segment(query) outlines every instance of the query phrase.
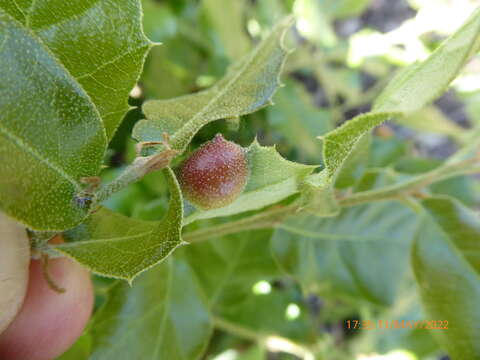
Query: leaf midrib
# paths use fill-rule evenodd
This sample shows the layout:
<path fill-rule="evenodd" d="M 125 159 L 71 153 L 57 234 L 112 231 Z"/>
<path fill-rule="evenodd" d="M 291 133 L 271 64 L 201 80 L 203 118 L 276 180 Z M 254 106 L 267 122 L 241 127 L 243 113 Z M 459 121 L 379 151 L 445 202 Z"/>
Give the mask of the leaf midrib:
<path fill-rule="evenodd" d="M 22 15 L 26 20 L 26 16 L 27 17 L 22 8 L 18 5 L 17 0 L 12 0 L 13 3 L 17 9 Z"/>
<path fill-rule="evenodd" d="M 470 25 L 470 23 L 474 21 L 476 16 L 480 13 L 480 8 L 477 8 L 465 24 L 461 26 L 461 28 L 455 32 L 453 36 L 448 38 L 447 40 L 436 49 L 433 52 L 425 61 L 424 61 L 417 65 L 423 67 L 427 64 L 434 62 L 435 55 L 442 52 L 446 47 L 448 42 L 459 33 Z M 438 91 L 432 98 L 433 99 L 437 97 L 444 89 L 448 87 L 458 74 L 460 70 L 464 65 L 465 61 L 468 57 L 473 55 L 472 52 L 473 47 L 477 41 L 472 41 L 468 46 L 467 50 L 462 58 L 459 62 L 459 64 L 452 73 L 452 75 L 447 79 L 446 86 Z M 410 72 L 403 80 L 403 81 L 396 86 L 394 93 L 398 93 L 399 89 L 405 88 L 403 86 L 413 78 L 417 74 L 418 68 Z M 382 105 L 378 106 L 375 104 L 372 112 L 390 112 L 392 110 L 384 109 L 386 101 L 384 100 Z M 480 25 L 479 25 L 473 37 L 474 39 L 478 38 L 480 31 Z M 398 110 L 394 110 L 394 112 L 399 112 Z M 412 110 L 406 110 L 410 113 Z M 405 112 L 402 110 L 402 115 Z M 380 95 L 379 100 L 382 96 Z"/>
<path fill-rule="evenodd" d="M 154 304 L 152 308 L 144 312 L 141 317 L 134 319 L 133 323 L 130 323 L 128 328 L 123 332 L 119 338 L 117 338 L 117 343 L 122 343 L 119 339 L 123 339 L 129 335 L 134 329 L 136 324 L 141 324 L 141 321 L 149 317 L 153 314 L 155 315 L 158 310 L 164 305 L 166 306 L 166 300 L 170 291 L 170 287 L 171 285 L 169 280 L 171 277 L 171 265 L 169 262 L 168 280 L 167 289 L 165 297 L 165 303 Z M 116 348 L 115 346 L 111 346 L 107 349 L 107 353 L 102 356 L 107 359 L 108 357 Z M 104 319 L 103 321 L 97 322 L 96 326 L 98 327 L 100 325 L 104 322 L 109 322 L 109 319 Z M 124 286 L 124 284 L 117 283 L 118 286 Z M 119 317 L 118 315 L 114 317 Z M 111 301 L 111 294 L 110 299 Z"/>
<path fill-rule="evenodd" d="M 121 237 L 117 237 L 104 239 L 96 239 L 81 241 L 62 244 L 56 246 L 55 248 L 61 249 L 64 248 L 73 248 L 87 244 L 96 243 L 103 243 L 114 242 L 139 238 L 151 235 L 153 231 L 152 229 L 151 231 L 149 231 L 134 235 L 130 235 Z"/>
<path fill-rule="evenodd" d="M 296 234 L 310 239 L 327 240 L 341 241 L 370 242 L 381 242 L 385 241 L 385 238 L 376 238 L 372 237 L 360 236 L 349 234 L 339 235 L 328 233 L 313 232 L 311 231 L 300 229 L 296 227 L 284 224 L 276 225 L 276 228 L 284 230 L 288 232 Z M 390 240 L 389 244 L 396 244 L 396 242 L 391 242 Z M 398 244 L 402 244 L 400 241 Z"/>
<path fill-rule="evenodd" d="M 33 40 L 37 42 L 53 61 L 60 69 L 62 73 L 65 77 L 69 78 L 76 89 L 79 93 L 78 96 L 85 98 L 86 102 L 91 110 L 97 115 L 97 119 L 99 123 L 99 128 L 100 132 L 103 136 L 104 141 L 106 144 L 107 138 L 106 131 L 102 116 L 90 96 L 81 85 L 77 79 L 70 72 L 62 62 L 57 57 L 46 44 L 41 37 L 36 34 L 32 29 L 23 24 L 13 17 L 0 6 L 0 12 L 10 19 L 12 22 L 16 23 L 18 27 L 22 28 Z"/>
<path fill-rule="evenodd" d="M 243 74 L 247 67 L 251 65 L 256 56 L 263 49 L 267 43 L 265 38 L 263 45 L 255 48 L 253 52 L 250 53 L 247 59 L 240 69 L 236 73 L 227 83 L 222 89 L 219 89 L 218 93 L 195 115 L 191 119 L 187 120 L 171 138 L 172 147 L 176 148 L 177 144 L 175 144 L 176 139 L 180 137 L 180 140 L 177 140 L 177 142 L 181 142 L 181 137 L 183 137 L 184 133 L 188 133 L 190 127 L 196 128 L 192 124 L 196 125 L 196 121 L 201 123 L 202 117 L 210 108 L 217 101 L 225 94 L 226 94 L 232 85 L 236 83 L 239 77 Z M 273 29 L 271 34 L 275 31 L 278 29 Z M 279 86 L 279 83 L 277 78 L 277 82 Z M 185 146 L 180 147 L 183 149 Z M 282 47 L 282 51 L 284 51 Z"/>
<path fill-rule="evenodd" d="M 222 293 L 226 284 L 231 277 L 234 271 L 238 266 L 241 255 L 246 247 L 247 239 L 241 239 L 241 244 L 235 252 L 235 253 L 232 257 L 233 260 L 229 261 L 227 265 L 227 269 L 225 271 L 225 275 L 222 280 L 216 288 L 214 292 L 211 297 L 210 304 L 210 308 L 214 308 L 217 303 L 218 299 Z"/>
<path fill-rule="evenodd" d="M 161 344 L 167 321 L 167 317 L 169 316 L 170 300 L 172 289 L 172 285 L 173 281 L 172 280 L 173 276 L 172 272 L 176 270 L 172 269 L 174 268 L 173 259 L 167 260 L 168 270 L 168 274 L 166 290 L 165 299 L 164 312 L 163 316 L 161 320 L 156 343 L 155 350 L 152 355 L 153 360 L 157 358 L 158 351 Z"/>

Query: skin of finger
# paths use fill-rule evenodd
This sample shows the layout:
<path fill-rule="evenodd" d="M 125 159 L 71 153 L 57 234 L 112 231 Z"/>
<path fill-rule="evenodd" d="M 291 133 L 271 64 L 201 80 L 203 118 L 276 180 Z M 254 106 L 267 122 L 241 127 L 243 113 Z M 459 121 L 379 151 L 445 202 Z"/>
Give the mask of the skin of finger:
<path fill-rule="evenodd" d="M 0 210 L 0 334 L 6 329 L 16 316 L 22 305 L 27 291 L 28 283 L 30 256 L 30 245 L 28 237 L 24 227 L 6 216 Z"/>
<path fill-rule="evenodd" d="M 40 261 L 32 261 L 30 267 L 30 278 L 26 298 L 22 308 L 13 322 L 0 336 L 0 360 L 51 360 L 65 352 L 81 334 L 89 319 L 92 311 L 94 298 L 93 293 L 93 288 L 89 273 L 79 264 L 70 259 L 64 258 L 49 260 L 49 271 L 52 278 L 58 285 L 66 290 L 64 293 L 58 293 L 51 289 L 43 276 Z"/>

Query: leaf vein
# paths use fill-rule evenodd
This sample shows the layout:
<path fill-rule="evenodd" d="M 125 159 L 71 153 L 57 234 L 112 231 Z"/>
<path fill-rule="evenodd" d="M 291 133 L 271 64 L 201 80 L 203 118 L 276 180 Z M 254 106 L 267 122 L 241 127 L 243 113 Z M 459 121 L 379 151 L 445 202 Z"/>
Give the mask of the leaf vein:
<path fill-rule="evenodd" d="M 229 90 L 237 81 L 244 72 L 247 67 L 250 66 L 255 59 L 257 54 L 264 48 L 262 47 L 257 47 L 249 56 L 247 60 L 235 74 L 226 84 L 222 89 L 219 89 L 217 94 L 194 116 L 179 129 L 172 137 L 172 143 L 174 143 L 176 138 L 181 134 L 185 132 L 193 132 L 195 131 L 198 119 L 201 119 L 204 114 Z"/>
<path fill-rule="evenodd" d="M 353 241 L 363 241 L 380 242 L 385 239 L 353 235 L 351 234 L 339 235 L 327 233 L 312 232 L 307 230 L 300 229 L 295 227 L 284 224 L 280 224 L 275 227 L 286 231 L 292 233 L 300 235 L 305 237 L 323 240 Z"/>
<path fill-rule="evenodd" d="M 77 191 L 80 191 L 82 188 L 80 184 L 76 180 L 63 170 L 61 166 L 52 162 L 36 151 L 30 146 L 21 139 L 13 134 L 6 128 L 0 125 L 0 131 L 9 141 L 39 160 L 66 180 L 74 186 Z"/>
<path fill-rule="evenodd" d="M 170 302 L 169 303 L 169 298 L 171 294 L 171 289 L 173 281 L 172 280 L 173 277 L 172 272 L 173 271 L 172 267 L 172 263 L 169 259 L 167 264 L 169 267 L 167 282 L 165 301 L 164 310 L 164 315 L 160 324 L 155 350 L 152 355 L 152 359 L 158 359 L 157 355 L 160 347 L 161 342 L 161 338 L 163 338 L 164 330 L 165 332 L 165 327 L 169 313 L 168 311 Z"/>
<path fill-rule="evenodd" d="M 142 45 L 134 48 L 135 49 L 130 49 L 123 53 L 102 64 L 102 65 L 98 67 L 94 70 L 90 72 L 79 75 L 75 79 L 80 80 L 90 76 L 91 77 L 93 78 L 93 75 L 104 69 L 106 67 L 113 64 L 119 60 L 135 52 L 144 48 L 145 47 L 148 47 L 148 43 L 146 46 L 142 44 L 140 44 Z M 125 71 L 117 67 L 117 69 L 121 72 L 126 73 Z"/>
<path fill-rule="evenodd" d="M 30 24 L 33 11 L 34 12 L 36 4 L 36 0 L 33 0 L 31 4 L 25 17 L 25 26 L 30 28 Z"/>
<path fill-rule="evenodd" d="M 109 238 L 103 239 L 95 239 L 83 241 L 67 243 L 56 246 L 58 248 L 67 248 L 76 247 L 81 244 L 81 245 L 93 243 L 104 243 L 113 242 L 132 239 L 139 238 L 150 235 L 154 231 L 149 231 L 147 232 L 142 233 L 135 235 L 131 235 L 120 237 Z"/>
<path fill-rule="evenodd" d="M 12 0 L 13 2 L 13 3 L 19 12 L 23 15 L 24 19 L 25 21 L 27 17 L 25 13 L 22 8 L 18 5 L 17 0 Z"/>

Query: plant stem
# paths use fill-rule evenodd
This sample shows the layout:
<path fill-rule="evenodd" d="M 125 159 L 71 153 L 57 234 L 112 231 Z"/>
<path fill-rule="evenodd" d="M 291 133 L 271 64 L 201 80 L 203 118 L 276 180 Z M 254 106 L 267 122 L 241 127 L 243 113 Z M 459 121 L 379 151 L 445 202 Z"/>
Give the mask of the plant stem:
<path fill-rule="evenodd" d="M 278 207 L 274 207 L 261 213 L 235 221 L 194 231 L 187 233 L 183 236 L 183 239 L 188 242 L 197 242 L 234 233 L 256 229 L 270 228 L 281 222 L 287 215 L 295 213 L 299 208 L 298 204 L 290 204 L 292 205 Z"/>
<path fill-rule="evenodd" d="M 258 333 L 254 331 L 223 319 L 219 317 L 213 317 L 213 323 L 216 328 L 224 331 L 233 335 L 255 342 L 264 342 L 266 336 L 264 334 Z"/>
<path fill-rule="evenodd" d="M 347 207 L 372 202 L 393 199 L 404 199 L 408 196 L 414 194 L 424 187 L 436 182 L 460 175 L 478 173 L 480 169 L 479 160 L 476 155 L 467 159 L 448 163 L 433 170 L 405 181 L 378 189 L 355 193 L 347 197 L 338 199 L 340 206 Z M 300 211 L 300 207 L 297 202 L 287 206 L 275 206 L 261 213 L 235 221 L 190 232 L 184 234 L 184 240 L 188 242 L 197 242 L 243 231 L 274 227 L 290 214 L 294 214 Z M 137 157 L 134 162 L 125 169 L 123 173 L 111 182 L 103 186 L 97 191 L 95 201 L 98 204 L 126 186 L 137 181 L 150 172 L 168 166 L 171 160 L 179 152 L 167 148 L 153 156 Z"/>
<path fill-rule="evenodd" d="M 42 253 L 40 258 L 42 271 L 43 276 L 47 283 L 49 287 L 53 290 L 58 293 L 64 293 L 65 289 L 59 286 L 51 276 L 49 269 L 49 258 L 48 254 L 44 253 Z"/>
<path fill-rule="evenodd" d="M 109 198 L 113 194 L 118 191 L 130 184 L 139 181 L 147 173 L 143 168 L 143 164 L 136 160 L 125 169 L 119 176 L 109 183 L 106 184 L 99 189 L 96 195 L 96 201 L 99 203 Z"/>
<path fill-rule="evenodd" d="M 480 166 L 473 166 L 479 159 L 471 159 L 456 163 L 447 164 L 438 168 L 400 183 L 387 186 L 379 189 L 366 191 L 353 194 L 338 201 L 342 207 L 347 207 L 370 202 L 402 198 L 408 195 L 414 194 L 424 187 L 436 182 L 460 175 L 472 174 L 480 172 Z"/>
<path fill-rule="evenodd" d="M 261 332 L 257 332 L 242 326 L 219 317 L 214 317 L 213 320 L 214 326 L 219 329 L 236 336 L 255 342 L 271 351 L 279 351 L 292 354 L 304 360 L 311 360 L 315 359 L 314 354 L 316 349 L 312 349 L 309 345 L 296 343 L 289 339 L 275 335 L 269 335 Z"/>
<path fill-rule="evenodd" d="M 109 198 L 114 193 L 139 180 L 150 172 L 161 169 L 168 166 L 173 157 L 178 154 L 178 151 L 166 148 L 164 150 L 154 155 L 145 157 L 139 156 L 116 178 L 111 182 L 104 185 L 97 191 L 95 201 L 97 204 Z"/>
<path fill-rule="evenodd" d="M 339 200 L 339 204 L 343 207 L 348 207 L 371 202 L 396 199 L 400 200 L 405 199 L 410 195 L 414 194 L 424 187 L 436 182 L 460 175 L 477 173 L 480 172 L 480 165 L 473 166 L 479 159 L 470 159 L 460 162 L 447 164 L 433 170 L 400 183 L 373 190 L 356 193 Z M 285 217 L 292 214 L 299 213 L 301 207 L 297 202 L 290 205 L 279 207 L 273 207 L 261 213 L 235 221 L 189 232 L 183 236 L 184 240 L 191 243 L 210 239 L 249 230 L 271 228 L 282 222 Z"/>

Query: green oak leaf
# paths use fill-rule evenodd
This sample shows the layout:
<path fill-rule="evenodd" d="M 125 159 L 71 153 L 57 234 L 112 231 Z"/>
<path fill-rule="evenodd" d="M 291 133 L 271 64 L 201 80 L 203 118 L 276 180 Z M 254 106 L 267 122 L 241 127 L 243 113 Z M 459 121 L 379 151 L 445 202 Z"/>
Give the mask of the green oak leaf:
<path fill-rule="evenodd" d="M 372 145 L 372 136 L 370 131 L 363 136 L 359 140 L 350 154 L 347 156 L 345 161 L 342 165 L 341 169 L 336 177 L 335 188 L 340 189 L 345 189 L 354 186 L 363 175 L 369 163 L 370 153 Z"/>
<path fill-rule="evenodd" d="M 250 173 L 248 182 L 244 191 L 233 203 L 222 208 L 202 211 L 198 210 L 186 217 L 184 223 L 185 225 L 195 220 L 232 215 L 252 210 L 257 210 L 280 201 L 290 196 L 299 192 L 302 182 L 315 168 L 315 166 L 305 165 L 292 162 L 285 159 L 275 150 L 275 147 L 263 147 L 255 140 L 246 150 L 247 159 L 249 163 Z"/>
<path fill-rule="evenodd" d="M 305 200 L 305 209 L 311 213 L 320 216 L 334 216 L 338 213 L 339 205 L 335 197 L 334 186 L 338 177 L 341 180 L 339 184 L 344 183 L 351 185 L 356 177 L 353 170 L 362 165 L 361 158 L 358 154 L 366 153 L 365 149 L 369 142 L 368 137 L 369 132 L 378 125 L 392 117 L 399 115 L 394 113 L 366 113 L 358 116 L 325 135 L 320 137 L 323 141 L 323 156 L 325 168 L 319 174 L 315 174 L 306 179 L 306 185 L 303 189 L 302 194 Z"/>
<path fill-rule="evenodd" d="M 196 243 L 192 242 L 189 246 L 184 247 L 175 254 L 187 260 L 194 271 L 203 289 L 210 307 L 216 312 L 220 314 L 236 304 L 240 303 L 248 298 L 252 291 L 252 285 L 261 280 L 272 280 L 279 275 L 279 270 L 274 260 L 270 254 L 269 241 L 272 230 L 255 230 L 222 237 Z M 184 236 L 188 237 L 188 233 Z"/>
<path fill-rule="evenodd" d="M 82 224 L 75 228 L 64 233 L 64 239 L 70 242 L 55 246 L 55 249 L 75 259 L 92 271 L 97 274 L 109 277 L 124 279 L 132 282 L 134 278 L 142 272 L 159 263 L 168 256 L 179 246 L 183 244 L 181 236 L 181 226 L 183 215 L 183 203 L 178 183 L 171 169 L 167 168 L 163 170 L 167 178 L 170 190 L 170 202 L 168 210 L 161 221 L 145 221 L 129 218 L 104 208 L 94 213 Z"/>
<path fill-rule="evenodd" d="M 399 203 L 392 201 L 346 208 L 336 218 L 322 218 L 310 215 L 296 215 L 286 219 L 282 224 L 278 225 L 272 239 L 272 252 L 283 269 L 298 279 L 306 293 L 316 292 L 324 296 L 337 296 L 356 301 L 360 299 L 374 304 L 387 305 L 394 301 L 398 288 L 398 284 L 407 270 L 410 246 L 417 220 L 414 213 Z M 375 261 L 365 261 L 374 257 Z"/>
<path fill-rule="evenodd" d="M 139 0 L 126 0 L 119 2 L 108 0 L 72 0 L 67 2 L 63 0 L 15 0 L 0 0 L 0 8 L 16 20 L 18 24 L 34 38 L 48 48 L 51 55 L 63 70 L 69 73 L 88 95 L 101 116 L 109 139 L 111 138 L 129 108 L 127 101 L 129 93 L 137 81 L 141 71 L 146 54 L 153 45 L 144 35 L 141 20 L 141 6 Z M 44 96 L 45 90 L 39 92 Z"/>
<path fill-rule="evenodd" d="M 264 230 L 246 231 L 241 233 L 220 237 L 215 237 L 209 240 L 191 244 L 179 250 L 174 256 L 180 256 L 188 262 L 195 273 L 199 283 L 205 294 L 211 310 L 215 317 L 264 334 L 275 334 L 292 338 L 308 339 L 313 327 L 309 322 L 308 316 L 301 316 L 294 320 L 286 321 L 285 314 L 287 306 L 291 303 L 298 302 L 298 307 L 305 307 L 299 300 L 300 295 L 297 288 L 276 289 L 272 287 L 270 293 L 257 293 L 255 287 L 260 281 L 267 282 L 272 282 L 280 277 L 281 273 L 270 251 L 269 240 L 272 234 L 272 229 Z M 307 309 L 303 309 L 303 314 L 307 314 Z"/>
<path fill-rule="evenodd" d="M 373 112 L 400 112 L 405 115 L 414 113 L 440 95 L 455 78 L 471 56 L 480 50 L 480 7 L 470 17 L 463 26 L 446 40 L 423 62 L 419 64 L 414 64 L 401 71 L 389 84 L 375 102 Z"/>
<path fill-rule="evenodd" d="M 141 10 L 137 0 L 128 0 L 114 6 L 110 1 L 77 0 L 66 2 L 62 0 L 13 1 L 0 0 L 0 76 L 4 85 L 0 90 L 0 106 L 3 115 L 0 121 L 0 173 L 0 207 L 7 213 L 34 230 L 62 231 L 80 223 L 88 214 L 88 207 L 73 200 L 84 187 L 80 178 L 97 176 L 103 160 L 106 144 L 128 109 L 127 98 L 141 70 L 143 59 L 151 44 L 143 35 L 140 18 Z"/>
<path fill-rule="evenodd" d="M 133 136 L 137 141 L 148 142 L 162 141 L 164 132 L 169 133 L 169 141 L 172 148 L 183 151 L 200 128 L 209 123 L 216 120 L 236 117 L 254 112 L 271 103 L 271 98 L 280 84 L 279 78 L 288 52 L 283 43 L 283 39 L 292 22 L 292 18 L 286 18 L 275 27 L 270 34 L 249 53 L 238 62 L 231 66 L 224 77 L 211 88 L 197 93 L 166 100 L 154 100 L 146 102 L 143 106 L 143 111 L 147 119 L 137 123 L 133 132 Z"/>
<path fill-rule="evenodd" d="M 3 10 L 0 4 L 0 76 L 4 85 L 0 89 L 0 107 L 2 111 L 0 122 L 0 207 L 8 214 L 31 228 L 38 230 L 61 230 L 75 226 L 87 216 L 87 208 L 77 205 L 74 201 L 74 196 L 83 189 L 80 178 L 97 175 L 102 164 L 106 143 L 105 132 L 100 118 L 88 95 L 54 55 L 37 36 Z"/>
<path fill-rule="evenodd" d="M 480 8 L 470 18 L 464 25 L 438 47 L 432 55 L 422 63 L 413 65 L 400 72 L 389 84 L 376 101 L 372 112 L 360 115 L 323 137 L 324 143 L 324 151 L 326 166 L 330 178 L 334 178 L 346 158 L 352 151 L 355 145 L 363 135 L 384 121 L 395 117 L 406 116 L 417 112 L 442 93 L 454 79 L 472 55 L 480 49 Z"/>
<path fill-rule="evenodd" d="M 385 121 L 399 114 L 389 112 L 369 113 L 360 115 L 347 122 L 343 125 L 328 133 L 321 138 L 324 144 L 323 150 L 325 166 L 325 170 L 327 173 L 326 181 L 330 184 L 334 183 L 337 177 L 343 169 L 343 165 L 347 162 L 349 158 L 361 144 L 360 140 L 374 128 Z"/>
<path fill-rule="evenodd" d="M 402 124 L 410 128 L 420 132 L 434 133 L 448 136 L 455 140 L 462 142 L 464 135 L 464 129 L 458 124 L 452 121 L 436 106 L 431 105 L 423 108 L 410 115 L 409 115 L 402 119 Z"/>
<path fill-rule="evenodd" d="M 140 276 L 132 287 L 123 282 L 118 282 L 109 289 L 107 302 L 98 310 L 86 333 L 91 338 L 89 360 L 171 359 L 194 360 L 202 356 L 211 336 L 212 328 L 209 311 L 201 290 L 190 267 L 183 261 L 170 257 L 166 261 Z"/>
<path fill-rule="evenodd" d="M 480 8 L 470 17 L 464 25 L 438 47 L 427 60 L 419 64 L 414 64 L 404 69 L 391 81 L 378 98 L 372 112 L 359 115 L 336 129 L 319 138 L 324 142 L 323 150 L 326 175 L 317 187 L 317 192 L 329 191 L 351 156 L 358 150 L 360 140 L 371 130 L 385 121 L 394 118 L 401 118 L 417 112 L 442 93 L 458 74 L 469 58 L 480 49 Z"/>
<path fill-rule="evenodd" d="M 448 321 L 448 330 L 432 330 L 433 334 L 453 359 L 475 359 L 480 357 L 479 329 L 480 314 L 478 305 L 480 301 L 480 253 L 479 249 L 480 229 L 480 218 L 478 214 L 467 208 L 457 201 L 448 197 L 435 197 L 421 201 L 426 213 L 416 235 L 412 256 L 412 263 L 424 307 L 428 316 L 427 320 L 443 320 Z"/>

